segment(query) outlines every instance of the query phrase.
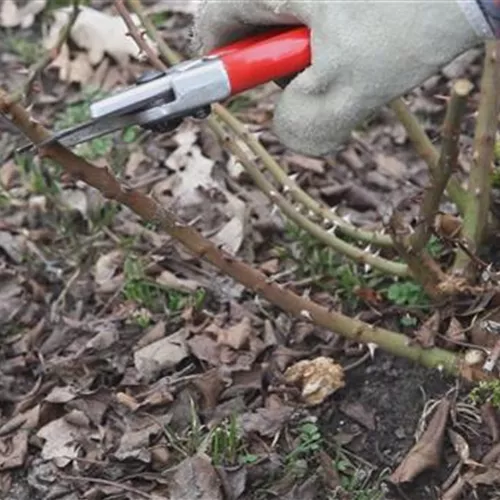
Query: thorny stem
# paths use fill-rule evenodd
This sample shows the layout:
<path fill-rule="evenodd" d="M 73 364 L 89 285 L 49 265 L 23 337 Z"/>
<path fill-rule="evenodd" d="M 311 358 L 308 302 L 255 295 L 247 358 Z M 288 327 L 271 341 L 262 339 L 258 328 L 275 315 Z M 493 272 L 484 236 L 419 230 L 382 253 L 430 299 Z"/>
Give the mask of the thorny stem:
<path fill-rule="evenodd" d="M 274 186 L 267 180 L 265 176 L 237 143 L 225 132 L 221 125 L 214 120 L 212 124 L 212 129 L 225 146 L 242 161 L 243 165 L 261 191 L 290 219 L 300 227 L 305 230 L 319 241 L 356 262 L 368 265 L 385 273 L 401 277 L 409 277 L 409 269 L 405 264 L 375 256 L 345 242 L 341 239 L 326 231 L 318 225 L 299 213 L 290 202 L 275 190 Z"/>
<path fill-rule="evenodd" d="M 345 235 L 356 240 L 382 247 L 393 247 L 392 239 L 389 236 L 378 233 L 357 228 L 346 222 L 341 217 L 336 215 L 325 205 L 317 201 L 304 191 L 300 187 L 296 182 L 289 178 L 285 172 L 258 140 L 246 131 L 245 126 L 225 108 L 219 105 L 215 111 L 217 115 L 238 137 L 244 141 L 251 151 L 261 159 L 264 166 L 271 174 L 277 182 L 281 184 L 292 196 L 297 203 L 301 203 L 309 210 L 327 222 L 337 226 L 339 231 Z"/>
<path fill-rule="evenodd" d="M 145 54 L 153 65 L 159 69 L 165 69 L 163 63 L 155 52 L 148 43 L 143 43 L 143 39 L 123 1 L 125 0 L 115 0 L 115 7 L 117 11 L 123 19 L 129 30 L 129 36 L 131 36 L 140 49 L 144 51 Z"/>
<path fill-rule="evenodd" d="M 30 71 L 22 90 L 18 96 L 13 98 L 14 100 L 19 99 L 28 98 L 31 94 L 33 83 L 40 74 L 51 61 L 55 59 L 59 53 L 62 47 L 67 40 L 80 11 L 79 8 L 80 0 L 72 0 L 72 6 L 73 8 L 68 22 L 61 30 L 57 40 L 55 46 L 45 53 L 45 55 L 34 64 Z"/>
<path fill-rule="evenodd" d="M 490 203 L 491 170 L 494 157 L 494 145 L 497 127 L 499 106 L 498 85 L 500 74 L 500 41 L 487 41 L 483 72 L 481 82 L 481 93 L 474 140 L 472 163 L 462 233 L 462 240 L 472 254 L 476 253 L 485 235 L 489 217 Z M 466 275 L 471 281 L 474 277 L 473 263 L 465 251 L 458 250 L 453 268 L 455 273 Z"/>
<path fill-rule="evenodd" d="M 392 331 L 370 325 L 326 308 L 286 289 L 276 282 L 267 279 L 266 275 L 218 248 L 191 226 L 180 223 L 172 212 L 163 208 L 150 197 L 136 190 L 125 187 L 120 184 L 109 167 L 101 168 L 92 164 L 56 143 L 43 148 L 42 152 L 45 157 L 49 157 L 73 177 L 99 190 L 107 199 L 114 200 L 126 206 L 146 221 L 156 223 L 171 236 L 182 244 L 195 256 L 212 264 L 221 271 L 290 314 L 311 322 L 360 343 L 372 343 L 394 355 L 404 357 L 430 368 L 435 368 L 454 375 L 459 375 L 472 380 L 481 380 L 490 377 L 482 371 L 466 366 L 461 356 L 439 348 L 425 349 L 415 344 L 410 344 L 406 336 Z M 4 92 L 0 91 L 0 112 L 4 113 L 33 143 L 38 144 L 50 136 L 49 132 L 41 125 L 33 120 L 25 109 L 17 103 L 13 103 Z"/>
<path fill-rule="evenodd" d="M 217 103 L 212 106 L 213 114 L 226 124 L 249 148 L 255 154 L 262 160 L 263 164 L 278 182 L 289 188 L 299 201 L 312 211 L 320 215 L 335 227 L 354 238 L 363 239 L 384 246 L 391 246 L 392 241 L 390 237 L 356 229 L 311 198 L 294 182 L 289 178 L 274 159 L 260 143 L 246 131 L 245 127 L 226 109 L 221 105 Z M 407 266 L 375 256 L 358 248 L 327 232 L 321 227 L 300 214 L 284 197 L 280 196 L 276 203 L 284 212 L 301 227 L 338 252 L 358 262 L 366 263 L 386 273 L 392 273 L 398 276 L 408 276 Z M 173 65 L 180 61 L 181 57 L 174 53 L 162 39 L 154 26 L 144 13 L 139 0 L 128 0 L 129 6 L 144 24 L 144 28 L 150 37 L 156 42 L 160 52 L 168 63 Z M 233 149 L 238 152 L 237 156 L 247 170 L 253 163 L 241 148 Z M 218 125 L 213 116 L 207 119 L 208 126 L 216 133 Z M 133 36 L 137 44 L 146 52 L 146 43 L 141 37 Z M 163 63 L 152 61 L 158 69 L 162 70 L 166 68 Z M 131 34 L 138 29 L 133 24 L 129 26 Z M 256 172 L 261 175 L 256 169 L 251 175 L 256 181 Z M 268 192 L 275 191 L 273 187 L 269 185 Z M 263 176 L 258 179 L 268 182 Z M 163 52 L 166 47 L 169 51 Z"/>
<path fill-rule="evenodd" d="M 440 155 L 413 113 L 409 109 L 402 98 L 397 98 L 389 104 L 390 107 L 405 128 L 418 154 L 427 164 L 431 173 L 434 174 L 438 168 L 439 159 Z M 451 199 L 462 215 L 465 211 L 466 193 L 455 176 L 451 176 L 446 189 Z"/>
<path fill-rule="evenodd" d="M 456 168 L 459 152 L 458 142 L 460 131 L 461 120 L 465 111 L 468 97 L 474 86 L 467 80 L 458 80 L 453 86 L 442 130 L 443 141 L 437 167 L 430 175 L 430 184 L 425 191 L 419 214 L 419 223 L 410 239 L 409 245 L 417 254 L 426 246 L 432 234 L 432 226 L 441 201 L 442 196 L 450 177 Z"/>
<path fill-rule="evenodd" d="M 182 58 L 173 50 L 168 46 L 159 34 L 153 23 L 145 13 L 140 0 L 127 0 L 129 8 L 136 14 L 148 35 L 157 45 L 159 51 L 168 64 L 173 65 L 181 62 Z"/>

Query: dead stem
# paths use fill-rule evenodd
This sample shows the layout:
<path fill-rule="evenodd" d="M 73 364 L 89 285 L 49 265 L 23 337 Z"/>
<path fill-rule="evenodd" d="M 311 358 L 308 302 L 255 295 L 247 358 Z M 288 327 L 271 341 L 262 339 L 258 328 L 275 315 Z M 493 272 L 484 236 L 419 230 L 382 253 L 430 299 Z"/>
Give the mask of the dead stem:
<path fill-rule="evenodd" d="M 437 166 L 430 174 L 430 184 L 425 191 L 420 211 L 419 223 L 410 239 L 410 246 L 417 254 L 426 246 L 432 234 L 435 217 L 440 205 L 443 193 L 450 178 L 457 167 L 459 151 L 458 138 L 459 140 L 461 122 L 466 106 L 468 97 L 473 87 L 468 80 L 458 80 L 453 86 L 442 129 L 443 142 Z"/>
<path fill-rule="evenodd" d="M 500 72 L 500 59 L 499 55 L 500 41 L 487 41 L 483 73 L 481 81 L 481 93 L 474 140 L 473 154 L 462 233 L 462 240 L 472 254 L 476 254 L 485 236 L 489 218 L 491 182 L 490 178 L 494 155 L 494 144 L 495 140 L 499 106 L 498 87 Z M 464 250 L 458 250 L 453 268 L 455 273 L 466 276 L 470 281 L 474 280 L 475 274 L 473 262 Z"/>
<path fill-rule="evenodd" d="M 439 152 L 432 143 L 424 130 L 419 123 L 417 119 L 402 99 L 400 98 L 391 101 L 389 106 L 405 128 L 411 141 L 420 157 L 425 160 L 432 174 L 438 169 L 439 157 Z M 451 199 L 462 215 L 465 210 L 466 194 L 459 181 L 454 175 L 449 180 L 448 184 L 446 188 Z"/>
<path fill-rule="evenodd" d="M 73 177 L 97 189 L 107 198 L 118 202 L 126 206 L 146 221 L 155 223 L 183 245 L 195 256 L 212 264 L 222 272 L 291 315 L 311 322 L 360 343 L 372 343 L 396 356 L 402 356 L 428 367 L 442 370 L 448 373 L 456 375 L 462 374 L 469 379 L 482 379 L 489 376 L 479 370 L 467 369 L 460 355 L 439 348 L 425 349 L 417 345 L 410 344 L 406 336 L 353 319 L 335 311 L 330 311 L 305 297 L 300 296 L 267 279 L 266 275 L 220 249 L 202 236 L 195 228 L 183 224 L 176 219 L 175 214 L 159 205 L 150 197 L 140 192 L 121 185 L 109 167 L 96 167 L 57 143 L 43 149 L 42 153 L 60 165 L 62 169 Z M 51 135 L 42 125 L 32 120 L 30 114 L 19 104 L 10 102 L 6 94 L 0 90 L 0 110 L 37 145 Z"/>

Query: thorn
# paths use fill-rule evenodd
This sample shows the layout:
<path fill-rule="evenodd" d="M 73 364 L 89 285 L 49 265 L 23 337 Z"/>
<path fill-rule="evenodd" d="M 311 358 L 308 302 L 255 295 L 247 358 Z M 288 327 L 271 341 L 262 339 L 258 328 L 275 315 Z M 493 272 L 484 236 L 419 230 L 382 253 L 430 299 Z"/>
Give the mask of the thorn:
<path fill-rule="evenodd" d="M 307 319 L 312 321 L 312 317 L 309 311 L 305 310 L 301 310 L 299 315 Z"/>
<path fill-rule="evenodd" d="M 351 216 L 352 218 L 351 214 L 348 213 L 343 216 L 342 215 L 342 220 L 349 224 L 351 223 Z"/>
<path fill-rule="evenodd" d="M 367 347 L 369 351 L 371 359 L 373 360 L 374 358 L 375 352 L 378 347 L 378 345 L 370 342 L 370 343 L 367 344 Z"/>

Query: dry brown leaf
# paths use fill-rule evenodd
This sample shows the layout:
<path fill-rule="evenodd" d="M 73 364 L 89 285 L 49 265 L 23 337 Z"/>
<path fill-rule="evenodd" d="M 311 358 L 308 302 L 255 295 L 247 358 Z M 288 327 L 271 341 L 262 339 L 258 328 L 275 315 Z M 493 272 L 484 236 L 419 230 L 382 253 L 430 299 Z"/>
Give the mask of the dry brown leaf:
<path fill-rule="evenodd" d="M 129 179 L 135 177 L 138 170 L 140 166 L 143 162 L 148 161 L 148 157 L 144 154 L 142 150 L 136 150 L 131 153 L 125 166 L 125 177 Z"/>
<path fill-rule="evenodd" d="M 188 356 L 189 354 L 186 344 L 186 329 L 181 329 L 175 333 L 150 344 L 140 349 L 134 353 L 134 363 L 137 370 L 143 379 L 148 380 L 153 379 L 161 370 L 173 368 L 180 362 Z"/>
<path fill-rule="evenodd" d="M 12 435 L 0 439 L 0 471 L 21 467 L 24 463 L 28 449 L 28 431 L 24 430 L 21 430 Z"/>
<path fill-rule="evenodd" d="M 223 227 L 212 239 L 213 243 L 226 252 L 232 255 L 236 255 L 242 244 L 244 236 L 244 222 L 242 216 L 236 215 L 227 223 Z"/>
<path fill-rule="evenodd" d="M 162 285 L 167 288 L 178 291 L 187 293 L 191 293 L 197 290 L 202 287 L 200 283 L 194 280 L 178 278 L 174 274 L 167 270 L 165 270 L 156 278 L 156 282 Z"/>
<path fill-rule="evenodd" d="M 41 453 L 42 458 L 46 460 L 53 460 L 56 466 L 62 468 L 69 464 L 73 458 L 77 458 L 79 455 L 80 442 L 84 440 L 86 432 L 79 427 L 68 421 L 68 415 L 50 422 L 44 426 L 38 431 L 37 436 L 45 441 Z M 78 410 L 73 411 L 81 413 Z"/>
<path fill-rule="evenodd" d="M 154 390 L 141 402 L 139 406 L 140 408 L 147 407 L 163 406 L 173 402 L 174 398 L 173 394 L 165 387 L 161 387 Z"/>
<path fill-rule="evenodd" d="M 282 405 L 268 408 L 260 408 L 255 411 L 242 414 L 238 419 L 241 426 L 245 433 L 256 433 L 262 436 L 273 437 L 275 436 L 292 415 L 294 411 L 292 407 Z"/>
<path fill-rule="evenodd" d="M 215 340 L 214 340 L 207 335 L 201 334 L 197 334 L 190 338 L 187 342 L 191 352 L 195 356 L 200 360 L 208 362 L 213 366 L 218 366 L 220 363 L 220 347 Z"/>
<path fill-rule="evenodd" d="M 221 481 L 215 469 L 211 464 L 208 458 L 201 456 L 194 456 L 186 459 L 177 466 L 176 471 L 172 478 L 170 486 L 170 500 L 184 500 L 188 499 L 207 500 L 223 500 L 223 494 Z"/>
<path fill-rule="evenodd" d="M 341 365 L 335 363 L 331 358 L 323 357 L 319 357 L 312 360 L 302 360 L 287 368 L 284 374 L 285 378 L 289 383 L 297 385 L 301 387 L 302 395 L 308 405 L 316 405 L 321 403 L 330 395 L 339 389 L 345 386 L 343 369 Z"/>
<path fill-rule="evenodd" d="M 95 265 L 93 273 L 97 288 L 100 293 L 112 293 L 120 286 L 123 281 L 123 276 L 115 276 L 117 271 L 123 266 L 125 257 L 122 250 L 114 250 L 106 254 L 100 256 Z"/>
<path fill-rule="evenodd" d="M 295 484 L 289 492 L 284 496 L 283 500 L 314 500 L 317 498 L 318 488 L 318 477 L 314 474 L 309 477 L 301 484 Z"/>
<path fill-rule="evenodd" d="M 150 449 L 152 466 L 156 470 L 163 470 L 168 463 L 170 459 L 170 454 L 169 450 L 167 446 L 163 444 L 158 444 Z"/>
<path fill-rule="evenodd" d="M 272 275 L 277 273 L 279 269 L 280 262 L 279 259 L 274 258 L 267 261 L 266 261 L 259 265 L 259 269 L 263 272 L 269 275 Z"/>
<path fill-rule="evenodd" d="M 24 29 L 30 27 L 34 22 L 35 18 L 46 6 L 48 0 L 30 0 L 20 8 L 18 6 L 14 0 L 2 0 L 0 11 L 0 26 L 4 28 L 9 28 L 20 27 Z"/>
<path fill-rule="evenodd" d="M 45 401 L 52 403 L 64 404 L 69 402 L 73 400 L 78 395 L 76 391 L 71 387 L 67 386 L 62 387 L 58 386 L 52 389 L 49 394 L 45 397 Z"/>
<path fill-rule="evenodd" d="M 120 440 L 119 447 L 113 455 L 119 460 L 135 459 L 148 464 L 151 460 L 151 452 L 148 450 L 150 442 L 150 437 L 159 431 L 157 425 L 151 425 L 151 426 L 137 430 L 126 430 Z"/>
<path fill-rule="evenodd" d="M 165 334 L 166 324 L 164 321 L 160 321 L 155 325 L 148 329 L 144 335 L 139 339 L 134 348 L 136 350 L 144 347 L 164 337 Z"/>
<path fill-rule="evenodd" d="M 85 350 L 100 351 L 107 349 L 119 340 L 119 332 L 116 324 L 110 321 L 104 321 L 92 326 L 98 331 L 91 339 L 89 339 L 85 345 Z"/>
<path fill-rule="evenodd" d="M 475 487 L 480 485 L 484 485 L 488 486 L 500 483 L 500 468 L 492 466 L 487 468 L 485 472 L 473 475 L 470 479 L 468 477 L 467 481 L 471 486 Z"/>
<path fill-rule="evenodd" d="M 448 433 L 449 436 L 455 451 L 459 457 L 461 462 L 467 465 L 480 466 L 480 464 L 474 460 L 470 459 L 470 448 L 467 442 L 463 436 L 449 428 Z"/>
<path fill-rule="evenodd" d="M 426 430 L 417 443 L 412 448 L 402 462 L 390 476 L 390 480 L 395 484 L 409 482 L 411 481 L 424 471 L 430 468 L 437 468 L 440 463 L 440 459 L 446 426 L 448 419 L 451 403 L 448 399 L 443 399 L 439 404 Z"/>
<path fill-rule="evenodd" d="M 465 333 L 464 329 L 459 321 L 454 317 L 451 320 L 445 335 L 447 339 L 449 339 L 454 345 L 456 341 L 457 342 L 466 342 L 467 339 Z"/>
<path fill-rule="evenodd" d="M 436 335 L 437 335 L 440 322 L 440 315 L 438 311 L 429 318 L 422 324 L 415 334 L 417 340 L 419 344 L 423 347 L 430 347 L 434 346 L 435 342 Z"/>
<path fill-rule="evenodd" d="M 90 64 L 94 66 L 100 63 L 106 53 L 120 64 L 125 64 L 129 62 L 130 57 L 138 60 L 142 59 L 141 51 L 131 37 L 127 35 L 128 29 L 121 16 L 114 16 L 89 7 L 80 7 L 80 12 L 71 30 L 70 38 L 78 47 L 87 51 Z M 52 12 L 54 19 L 44 43 L 45 48 L 49 50 L 55 46 L 60 30 L 67 24 L 73 8 L 58 8 Z M 152 49 L 157 50 L 149 37 L 145 37 Z M 131 15 L 134 24 L 139 25 L 139 21 L 136 15 Z"/>
<path fill-rule="evenodd" d="M 136 411 L 140 406 L 140 405 L 136 399 L 132 396 L 126 393 L 122 392 L 118 392 L 115 396 L 115 397 L 118 402 L 119 403 L 123 405 L 132 411 Z"/>
<path fill-rule="evenodd" d="M 13 160 L 10 160 L 4 163 L 0 169 L 0 184 L 7 190 L 9 190 L 17 184 L 20 178 L 20 170 L 16 164 Z"/>
<path fill-rule="evenodd" d="M 362 403 L 358 402 L 354 402 L 348 403 L 346 402 L 342 404 L 340 408 L 343 413 L 352 419 L 356 421 L 367 428 L 371 430 L 375 430 L 376 426 L 375 421 L 375 409 L 367 409 Z"/>
<path fill-rule="evenodd" d="M 87 84 L 90 80 L 93 75 L 93 68 L 86 53 L 81 52 L 77 54 L 75 58 L 71 62 L 70 70 L 68 79 L 66 81 L 69 83 L 76 83 L 82 85 Z"/>
<path fill-rule="evenodd" d="M 284 161 L 287 162 L 290 166 L 297 167 L 301 169 L 308 170 L 320 174 L 324 174 L 325 161 L 316 158 L 312 158 L 298 154 L 290 153 L 284 157 Z"/>
<path fill-rule="evenodd" d="M 243 317 L 240 322 L 226 329 L 220 328 L 214 324 L 207 328 L 207 332 L 213 333 L 216 335 L 218 344 L 228 346 L 236 350 L 241 349 L 247 345 L 252 331 L 251 321 L 249 317 Z"/>
<path fill-rule="evenodd" d="M 5 231 L 0 231 L 0 250 L 3 250 L 8 256 L 13 261 L 18 264 L 23 261 L 23 247 L 21 243 L 19 238 L 14 236 L 10 233 Z"/>
<path fill-rule="evenodd" d="M 37 427 L 40 419 L 41 410 L 41 406 L 39 404 L 25 411 L 14 416 L 9 420 L 6 421 L 0 428 L 0 436 L 6 435 L 14 430 L 18 430 L 25 429 L 31 430 Z"/>
<path fill-rule="evenodd" d="M 386 155 L 382 153 L 378 153 L 374 155 L 374 159 L 377 164 L 379 172 L 383 173 L 383 174 L 393 178 L 398 179 L 402 178 L 407 171 L 405 164 L 397 158 L 393 156 Z"/>

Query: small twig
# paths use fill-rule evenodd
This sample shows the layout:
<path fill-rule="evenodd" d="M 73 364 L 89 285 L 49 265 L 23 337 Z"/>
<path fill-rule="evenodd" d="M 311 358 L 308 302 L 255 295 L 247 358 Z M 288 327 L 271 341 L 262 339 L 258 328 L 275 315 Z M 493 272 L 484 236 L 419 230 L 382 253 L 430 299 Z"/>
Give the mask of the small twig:
<path fill-rule="evenodd" d="M 405 128 L 418 154 L 427 164 L 431 173 L 433 173 L 437 170 L 439 161 L 439 153 L 416 118 L 402 99 L 398 98 L 390 102 L 390 107 Z M 455 176 L 451 176 L 446 189 L 451 199 L 462 215 L 465 209 L 466 193 Z"/>
<path fill-rule="evenodd" d="M 113 481 L 100 478 L 90 477 L 78 476 L 63 474 L 59 474 L 59 478 L 71 481 L 87 482 L 97 484 L 113 487 L 132 493 L 141 497 L 149 500 L 153 500 L 155 498 L 153 496 L 138 489 L 124 484 Z"/>
<path fill-rule="evenodd" d="M 166 67 L 152 48 L 144 39 L 134 22 L 129 12 L 125 6 L 124 0 L 115 0 L 115 7 L 117 11 L 123 19 L 129 30 L 128 35 L 132 37 L 135 42 L 148 58 L 153 65 L 158 69 L 165 71 Z"/>
<path fill-rule="evenodd" d="M 420 211 L 419 224 L 410 240 L 410 245 L 417 254 L 426 246 L 433 232 L 432 227 L 445 189 L 452 174 L 456 170 L 459 151 L 458 142 L 462 117 L 465 111 L 468 97 L 474 86 L 467 80 L 458 80 L 453 86 L 443 126 L 443 142 L 437 166 L 430 174 L 430 186 L 426 189 Z"/>
<path fill-rule="evenodd" d="M 487 41 L 483 73 L 481 81 L 481 92 L 475 133 L 471 172 L 469 178 L 469 186 L 462 232 L 462 238 L 466 241 L 467 249 L 475 255 L 485 236 L 489 215 L 491 191 L 490 175 L 494 157 L 494 144 L 496 137 L 499 105 L 498 88 L 500 73 L 500 43 L 496 41 Z M 473 280 L 475 276 L 473 263 L 465 252 L 459 250 L 453 268 L 455 273 L 466 275 L 469 280 Z"/>
<path fill-rule="evenodd" d="M 19 99 L 28 98 L 31 94 L 33 83 L 37 77 L 41 74 L 47 65 L 51 63 L 52 60 L 56 58 L 65 42 L 66 42 L 70 34 L 72 28 L 80 12 L 79 7 L 80 0 L 72 0 L 72 4 L 73 8 L 68 22 L 61 30 L 55 45 L 30 69 L 29 74 L 21 92 L 22 95 L 17 96 Z"/>

